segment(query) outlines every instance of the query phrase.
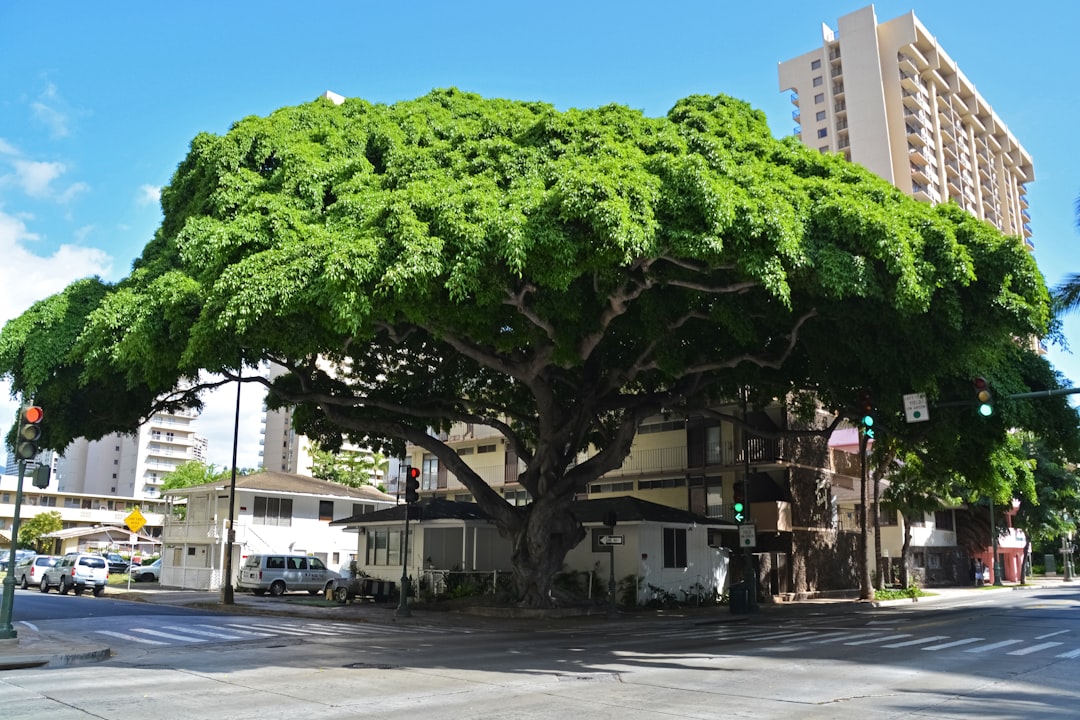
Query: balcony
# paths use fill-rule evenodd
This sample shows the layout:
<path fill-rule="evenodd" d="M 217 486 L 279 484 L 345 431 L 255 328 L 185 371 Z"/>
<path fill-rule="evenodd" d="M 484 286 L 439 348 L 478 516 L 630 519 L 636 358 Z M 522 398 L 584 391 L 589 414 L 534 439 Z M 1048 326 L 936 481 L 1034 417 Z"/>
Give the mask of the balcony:
<path fill-rule="evenodd" d="M 904 74 L 913 75 L 919 72 L 918 68 L 913 59 L 902 53 L 898 53 L 898 62 L 902 77 Z"/>
<path fill-rule="evenodd" d="M 837 64 L 831 68 L 830 73 L 830 77 L 834 78 L 838 77 L 842 75 L 842 66 L 839 64 Z"/>
<path fill-rule="evenodd" d="M 797 107 L 799 104 L 799 95 L 796 93 L 792 93 L 789 97 L 792 104 L 796 105 Z"/>
<path fill-rule="evenodd" d="M 901 73 L 901 85 L 910 92 L 916 94 L 921 94 L 926 88 L 925 84 L 917 74 L 911 73 Z"/>
<path fill-rule="evenodd" d="M 928 185 L 932 182 L 931 177 L 927 175 L 925 168 L 913 163 L 911 165 L 911 174 L 913 182 L 913 188 L 915 184 L 924 185 Z"/>
<path fill-rule="evenodd" d="M 920 109 L 928 113 L 930 109 L 928 103 L 921 95 L 905 92 L 903 95 L 903 101 L 904 105 L 912 109 Z"/>
<path fill-rule="evenodd" d="M 924 147 L 922 146 L 909 144 L 908 150 L 909 154 L 909 159 L 913 162 L 924 166 L 928 164 L 927 156 L 924 152 Z"/>
<path fill-rule="evenodd" d="M 939 191 L 934 186 L 916 183 L 912 183 L 912 193 L 915 198 L 921 200 L 934 203 L 939 203 L 941 199 Z"/>
<path fill-rule="evenodd" d="M 841 56 L 841 52 L 838 45 L 833 47 L 829 51 L 829 61 L 836 61 L 840 60 Z"/>
<path fill-rule="evenodd" d="M 843 82 L 838 82 L 833 84 L 832 91 L 834 98 L 838 99 L 844 96 L 844 86 Z"/>
<path fill-rule="evenodd" d="M 798 109 L 792 111 L 792 119 L 797 123 L 801 123 L 801 111 Z"/>
<path fill-rule="evenodd" d="M 1033 233 L 1029 224 L 1024 222 L 1022 226 L 1024 238 L 1032 237 Z"/>
<path fill-rule="evenodd" d="M 1024 247 L 1029 251 L 1035 251 L 1035 245 L 1033 241 L 1028 237 L 1024 237 L 1023 240 Z"/>
<path fill-rule="evenodd" d="M 844 113 L 846 118 L 846 101 L 840 101 L 835 103 L 834 104 L 834 111 L 838 113 Z"/>
<path fill-rule="evenodd" d="M 908 124 L 906 128 L 908 136 L 909 145 L 916 145 L 927 146 L 932 144 L 932 136 L 926 130 L 919 128 L 914 128 Z"/>

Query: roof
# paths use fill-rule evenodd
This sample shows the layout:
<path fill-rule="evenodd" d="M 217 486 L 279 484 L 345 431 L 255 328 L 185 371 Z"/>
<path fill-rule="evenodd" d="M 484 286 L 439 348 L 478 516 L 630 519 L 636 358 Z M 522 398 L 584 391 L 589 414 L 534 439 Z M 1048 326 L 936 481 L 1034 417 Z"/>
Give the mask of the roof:
<path fill-rule="evenodd" d="M 332 521 L 329 525 L 363 525 L 388 522 L 404 522 L 407 511 L 410 520 L 443 520 L 441 519 L 491 521 L 490 516 L 481 510 L 479 504 L 452 501 L 441 498 L 430 498 L 411 506 L 403 504 L 381 510 Z"/>
<path fill-rule="evenodd" d="M 352 487 L 304 475 L 272 471 L 263 471 L 247 475 L 237 475 L 236 480 L 236 489 L 243 490 L 286 493 L 319 496 L 329 496 L 396 504 L 396 498 L 380 491 L 372 486 Z M 189 487 L 167 490 L 164 495 L 184 496 L 209 489 L 228 490 L 231 484 L 231 477 L 226 479 Z"/>
<path fill-rule="evenodd" d="M 574 501 L 571 507 L 579 521 L 585 524 L 602 523 L 607 512 L 615 511 L 618 522 L 647 522 L 680 523 L 736 528 L 735 524 L 725 520 L 709 518 L 686 511 L 628 496 Z M 411 506 L 408 519 L 417 521 L 443 519 L 491 521 L 490 517 L 477 504 L 451 501 L 440 498 L 431 498 Z M 355 526 L 404 521 L 406 512 L 410 506 L 401 505 L 391 508 L 332 521 L 330 525 L 350 525 Z"/>
<path fill-rule="evenodd" d="M 104 534 L 112 540 L 114 536 L 124 542 L 129 542 L 129 538 L 133 534 L 128 528 L 114 525 L 102 525 L 90 527 L 74 527 L 43 534 L 42 537 L 61 539 L 78 538 L 96 534 Z M 137 537 L 136 542 L 160 544 L 160 540 L 144 535 L 134 533 Z"/>

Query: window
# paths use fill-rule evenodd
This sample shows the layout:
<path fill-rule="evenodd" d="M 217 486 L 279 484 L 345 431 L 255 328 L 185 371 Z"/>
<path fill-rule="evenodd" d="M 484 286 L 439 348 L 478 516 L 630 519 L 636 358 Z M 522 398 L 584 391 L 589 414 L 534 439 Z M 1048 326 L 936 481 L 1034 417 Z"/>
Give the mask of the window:
<path fill-rule="evenodd" d="M 817 137 L 820 138 L 824 138 L 828 136 L 828 132 L 827 128 L 822 128 L 817 131 Z"/>
<path fill-rule="evenodd" d="M 369 529 L 367 533 L 366 564 L 371 565 L 400 565 L 400 549 L 401 531 L 382 529 Z"/>
<path fill-rule="evenodd" d="M 815 116 L 817 121 L 823 121 L 826 119 L 826 115 L 827 115 L 826 111 L 817 111 L 816 116 Z"/>
<path fill-rule="evenodd" d="M 354 503 L 352 506 L 352 514 L 353 516 L 365 514 L 375 511 L 376 507 L 373 503 Z"/>
<path fill-rule="evenodd" d="M 253 524 L 285 526 L 291 526 L 292 512 L 292 499 L 265 497 L 256 496 L 254 500 Z"/>
<path fill-rule="evenodd" d="M 824 101 L 825 97 L 823 93 L 819 93 L 814 96 L 814 100 L 815 104 L 820 104 L 824 103 Z"/>
<path fill-rule="evenodd" d="M 644 480 L 638 482 L 638 490 L 686 487 L 686 477 L 680 477 L 678 478 L 671 478 L 652 480 Z"/>
<path fill-rule="evenodd" d="M 811 64 L 811 69 L 813 70 L 817 70 L 821 68 L 821 61 L 822 60 L 818 59 L 817 60 L 813 60 Z"/>
<path fill-rule="evenodd" d="M 422 461 L 421 490 L 435 490 L 438 486 L 439 463 L 437 457 L 429 454 L 425 454 Z"/>
<path fill-rule="evenodd" d="M 663 546 L 664 568 L 687 568 L 687 553 L 686 528 L 663 528 Z"/>
<path fill-rule="evenodd" d="M 463 447 L 458 449 L 459 456 L 471 456 L 474 452 L 474 448 L 470 446 L 471 447 Z"/>
<path fill-rule="evenodd" d="M 818 150 L 822 153 L 826 153 L 830 151 L 830 150 L 829 146 L 825 145 L 826 146 L 820 146 Z"/>
<path fill-rule="evenodd" d="M 333 501 L 325 500 L 319 500 L 319 517 L 320 521 L 333 521 L 333 509 L 334 505 Z"/>
<path fill-rule="evenodd" d="M 484 445 L 479 445 L 477 448 L 477 454 L 491 453 L 495 452 L 496 448 L 495 444 L 486 444 Z"/>
<path fill-rule="evenodd" d="M 823 85 L 823 76 L 817 76 L 813 78 L 813 86 L 815 87 L 819 87 Z"/>
<path fill-rule="evenodd" d="M 503 495 L 509 504 L 517 506 L 522 506 L 526 505 L 531 501 L 527 490 L 505 490 Z"/>
<path fill-rule="evenodd" d="M 941 510 L 935 512 L 935 525 L 937 529 L 942 530 L 950 531 L 955 530 L 953 510 Z"/>

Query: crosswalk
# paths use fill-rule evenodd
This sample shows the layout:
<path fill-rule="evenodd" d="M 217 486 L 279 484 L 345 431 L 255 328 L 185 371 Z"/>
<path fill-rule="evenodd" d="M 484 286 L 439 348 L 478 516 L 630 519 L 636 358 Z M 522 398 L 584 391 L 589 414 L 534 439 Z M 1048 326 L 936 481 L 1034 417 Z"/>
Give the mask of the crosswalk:
<path fill-rule="evenodd" d="M 156 624 L 152 627 L 135 626 L 120 630 L 94 630 L 95 634 L 126 642 L 150 646 L 191 645 L 206 643 L 257 640 L 277 637 L 308 638 L 373 637 L 422 633 L 440 634 L 470 632 L 469 630 L 432 626 L 394 626 L 373 624 L 333 623 L 225 622 L 206 623 Z"/>
<path fill-rule="evenodd" d="M 1080 658 L 1080 639 L 1067 631 L 1061 631 L 1028 639 L 1013 638 L 996 640 L 975 636 L 959 637 L 937 634 L 919 635 L 915 633 L 897 632 L 897 628 L 886 628 L 859 630 L 823 630 L 747 628 L 692 629 L 688 628 L 678 631 L 656 629 L 625 634 L 627 638 L 663 635 L 669 638 L 677 634 L 693 635 L 696 640 L 713 639 L 723 644 L 738 645 L 749 644 L 766 651 L 771 647 L 789 650 L 800 647 L 843 646 L 894 649 L 912 649 L 935 653 L 949 651 L 976 654 L 996 652 L 1012 656 L 1026 656 L 1050 651 L 1056 658 L 1072 660 Z"/>

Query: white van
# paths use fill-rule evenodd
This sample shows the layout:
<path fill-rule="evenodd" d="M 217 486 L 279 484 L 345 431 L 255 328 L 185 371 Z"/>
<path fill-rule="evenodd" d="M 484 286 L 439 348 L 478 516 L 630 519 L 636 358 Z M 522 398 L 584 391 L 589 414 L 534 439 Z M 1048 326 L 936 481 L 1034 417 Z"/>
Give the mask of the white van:
<path fill-rule="evenodd" d="M 267 592 L 274 596 L 279 596 L 288 591 L 307 591 L 313 595 L 323 592 L 339 577 L 338 573 L 330 569 L 317 557 L 301 555 L 279 554 L 257 554 L 248 556 L 241 567 L 237 584 L 238 589 L 251 591 L 256 595 L 262 595 Z"/>

